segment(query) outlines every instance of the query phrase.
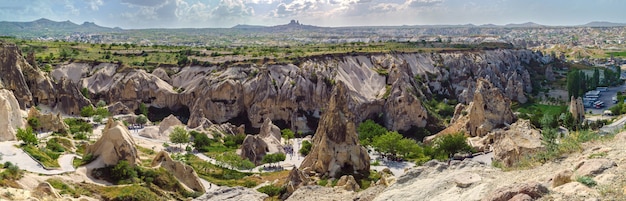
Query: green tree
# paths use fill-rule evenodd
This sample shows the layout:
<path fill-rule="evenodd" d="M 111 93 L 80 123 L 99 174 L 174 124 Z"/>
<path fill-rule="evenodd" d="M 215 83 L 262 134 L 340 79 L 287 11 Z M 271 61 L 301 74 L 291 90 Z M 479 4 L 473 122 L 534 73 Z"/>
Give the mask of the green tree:
<path fill-rule="evenodd" d="M 99 100 L 96 105 L 96 107 L 100 107 L 98 108 L 102 107 L 106 107 L 106 102 L 103 100 Z"/>
<path fill-rule="evenodd" d="M 88 99 L 90 98 L 89 91 L 87 88 L 82 88 L 81 90 L 81 94 L 86 98 Z"/>
<path fill-rule="evenodd" d="M 580 75 L 579 71 L 574 69 L 569 72 L 567 76 L 567 83 L 568 97 L 570 97 L 574 96 L 574 98 L 575 98 L 579 97 L 580 93 Z"/>
<path fill-rule="evenodd" d="M 92 117 L 95 113 L 96 112 L 94 108 L 92 107 L 94 106 L 88 105 L 86 106 L 85 106 L 81 109 L 80 114 L 83 117 Z"/>
<path fill-rule="evenodd" d="M 590 88 L 597 88 L 595 87 L 599 86 L 600 82 L 599 75 L 599 70 L 598 68 L 594 68 L 594 70 L 592 78 L 591 83 L 590 83 L 592 87 Z"/>
<path fill-rule="evenodd" d="M 208 146 L 210 146 L 211 142 L 212 142 L 210 138 L 204 133 L 199 132 L 195 131 L 191 131 L 190 133 L 193 138 L 194 138 L 193 145 L 196 149 L 202 152 L 207 152 L 208 150 Z"/>
<path fill-rule="evenodd" d="M 295 138 L 295 136 L 294 132 L 290 129 L 285 129 L 281 130 L 282 137 L 286 139 L 287 140 L 294 138 Z"/>
<path fill-rule="evenodd" d="M 558 122 L 554 115 L 546 113 L 545 113 L 540 120 L 541 126 L 543 128 L 557 128 L 558 126 Z"/>
<path fill-rule="evenodd" d="M 32 128 L 30 127 L 25 128 L 27 129 L 18 128 L 17 134 L 16 135 L 17 139 L 22 141 L 27 145 L 37 145 L 38 143 L 38 139 L 36 135 L 34 133 Z"/>
<path fill-rule="evenodd" d="M 148 108 L 144 103 L 140 103 L 139 108 L 140 113 L 144 115 L 144 116 L 148 116 Z"/>
<path fill-rule="evenodd" d="M 437 137 L 434 142 L 434 146 L 436 151 L 446 155 L 450 158 L 456 153 L 467 152 L 471 152 L 472 149 L 467 142 L 466 136 L 462 133 L 452 134 L 444 135 Z"/>
<path fill-rule="evenodd" d="M 35 128 L 35 129 L 39 128 L 40 124 L 40 122 L 38 118 L 32 117 L 33 118 L 28 118 L 28 121 L 27 119 L 28 124 L 31 128 Z"/>
<path fill-rule="evenodd" d="M 403 138 L 403 136 L 397 132 L 393 131 L 395 132 L 388 132 L 384 134 L 379 136 L 375 136 L 372 141 L 372 146 L 377 150 L 381 152 L 386 153 L 393 155 L 396 155 L 398 152 L 398 144 Z"/>
<path fill-rule="evenodd" d="M 373 120 L 369 119 L 359 124 L 357 131 L 359 135 L 359 139 L 361 144 L 364 145 L 371 145 L 373 140 L 376 136 L 379 136 L 384 134 L 387 133 L 387 129 L 384 127 L 376 123 Z"/>
<path fill-rule="evenodd" d="M 132 167 L 128 161 L 124 160 L 120 160 L 111 170 L 111 178 L 116 181 L 126 180 L 134 178 L 138 177 L 137 176 L 137 172 L 134 167 Z"/>
<path fill-rule="evenodd" d="M 299 151 L 299 153 L 305 156 L 308 155 L 312 147 L 312 143 L 307 140 L 303 140 L 305 141 L 302 141 L 302 145 Z"/>
<path fill-rule="evenodd" d="M 267 163 L 271 164 L 281 162 L 279 161 L 284 161 L 286 159 L 286 155 L 282 153 L 276 153 L 274 154 L 267 154 L 263 157 L 262 161 L 263 163 Z"/>
<path fill-rule="evenodd" d="M 170 132 L 169 138 L 172 143 L 180 144 L 189 143 L 190 139 L 190 135 L 189 134 L 183 127 L 178 126 L 176 127 L 175 127 L 171 133 Z"/>
<path fill-rule="evenodd" d="M 139 124 L 143 125 L 147 123 L 148 121 L 147 117 L 142 114 L 141 114 L 136 118 L 135 122 L 138 124 Z"/>
<path fill-rule="evenodd" d="M 107 108 L 105 107 L 98 107 L 95 112 L 95 114 L 103 117 L 107 117 L 111 115 L 110 114 Z"/>

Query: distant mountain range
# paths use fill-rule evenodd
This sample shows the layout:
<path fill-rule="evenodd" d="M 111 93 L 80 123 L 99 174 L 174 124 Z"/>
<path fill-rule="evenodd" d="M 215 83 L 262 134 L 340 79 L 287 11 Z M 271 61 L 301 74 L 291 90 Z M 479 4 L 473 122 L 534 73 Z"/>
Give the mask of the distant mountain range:
<path fill-rule="evenodd" d="M 65 36 L 74 33 L 110 33 L 127 31 L 118 27 L 112 28 L 100 26 L 92 22 L 85 22 L 79 25 L 70 21 L 54 21 L 43 18 L 30 22 L 18 22 L 0 21 L 0 35 L 9 36 L 17 36 L 29 38 L 38 37 L 52 37 Z M 330 28 L 302 24 L 295 20 L 291 20 L 291 22 L 287 24 L 272 26 L 248 25 L 237 25 L 230 28 L 241 30 L 259 30 L 271 32 L 279 31 L 310 30 Z M 550 27 L 561 27 L 559 26 L 553 26 L 543 25 L 532 22 L 525 22 L 527 23 L 516 24 L 496 25 L 492 24 L 476 25 L 472 24 L 458 25 L 417 25 L 395 26 L 388 27 L 440 28 L 470 27 L 487 28 L 527 28 Z M 566 27 L 619 27 L 626 26 L 626 23 L 618 23 L 599 21 L 595 21 L 586 24 Z M 369 27 L 383 28 L 386 26 L 370 26 Z M 361 28 L 359 27 L 345 27 L 348 28 Z M 366 29 L 367 26 L 360 26 Z"/>

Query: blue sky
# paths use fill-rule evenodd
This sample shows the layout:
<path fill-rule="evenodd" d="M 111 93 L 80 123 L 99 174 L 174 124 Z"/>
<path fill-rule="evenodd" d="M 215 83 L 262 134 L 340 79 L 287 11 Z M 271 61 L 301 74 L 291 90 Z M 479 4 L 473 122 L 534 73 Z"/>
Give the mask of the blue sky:
<path fill-rule="evenodd" d="M 109 27 L 136 28 L 178 28 L 231 27 L 238 24 L 273 25 L 288 23 L 292 19 L 298 19 L 301 23 L 320 26 L 359 26 L 457 24 L 500 24 L 532 22 L 548 25 L 576 25 L 594 21 L 626 22 L 626 1 L 622 0 L 0 0 L 0 21 L 31 21 L 41 18 L 46 18 L 57 21 L 68 20 L 80 24 L 86 21 Z"/>

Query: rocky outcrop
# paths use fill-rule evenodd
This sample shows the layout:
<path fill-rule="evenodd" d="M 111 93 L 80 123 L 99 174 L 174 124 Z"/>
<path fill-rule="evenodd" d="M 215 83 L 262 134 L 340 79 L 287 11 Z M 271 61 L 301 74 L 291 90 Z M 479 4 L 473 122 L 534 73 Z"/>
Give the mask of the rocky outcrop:
<path fill-rule="evenodd" d="M 552 188 L 554 188 L 564 184 L 568 183 L 572 181 L 571 178 L 573 175 L 573 171 L 568 169 L 569 170 L 564 170 L 557 173 L 552 179 L 552 185 L 551 183 Z"/>
<path fill-rule="evenodd" d="M 304 186 L 295 191 L 286 201 L 319 201 L 324 200 L 343 201 L 366 200 L 373 200 L 375 196 L 379 194 L 384 188 L 383 186 L 372 186 L 366 189 L 359 192 L 349 191 L 339 188 L 324 187 L 317 185 L 307 185 L 309 186 Z"/>
<path fill-rule="evenodd" d="M 330 101 L 329 106 L 324 113 L 312 142 L 313 146 L 310 152 L 305 158 L 300 167 L 301 169 L 309 167 L 316 172 L 331 177 L 337 178 L 344 174 L 350 174 L 356 172 L 367 174 L 370 167 L 369 163 L 370 159 L 366 149 L 359 144 L 355 123 L 353 121 L 354 116 L 349 109 L 351 99 L 346 85 L 339 81 L 333 91 Z"/>
<path fill-rule="evenodd" d="M 60 114 L 42 114 L 39 110 L 34 107 L 31 107 L 28 113 L 28 119 L 37 119 L 38 125 L 30 125 L 34 130 L 43 131 L 50 131 L 60 133 L 69 133 L 69 127 L 63 120 Z"/>
<path fill-rule="evenodd" d="M 509 124 L 513 123 L 515 117 L 510 108 L 511 101 L 501 93 L 502 92 L 486 79 L 477 79 L 477 87 L 474 93 L 474 97 L 468 113 L 469 117 L 468 127 L 469 127 L 469 136 L 483 136 L 492 130 L 503 126 Z"/>
<path fill-rule="evenodd" d="M 131 136 L 130 132 L 122 122 L 115 121 L 110 117 L 102 132 L 102 136 L 92 145 L 88 145 L 85 149 L 85 155 L 92 155 L 97 161 L 101 161 L 104 166 L 116 165 L 120 160 L 124 160 L 128 161 L 130 165 L 134 166 L 140 162 L 139 155 L 136 148 L 136 144 Z"/>
<path fill-rule="evenodd" d="M 170 156 L 166 152 L 162 151 L 155 156 L 152 162 L 152 167 L 161 167 L 172 173 L 179 181 L 187 187 L 195 191 L 200 192 L 205 192 L 205 187 L 204 187 L 195 171 L 192 167 L 181 162 L 172 160 Z"/>
<path fill-rule="evenodd" d="M 530 183 L 516 184 L 514 185 L 501 187 L 490 193 L 491 194 L 482 200 L 487 201 L 508 201 L 516 196 L 525 195 L 533 199 L 537 199 L 542 197 L 549 192 L 548 188 L 539 183 L 535 182 Z"/>
<path fill-rule="evenodd" d="M 299 188 L 308 184 L 310 181 L 309 177 L 303 173 L 303 172 L 298 169 L 294 167 L 290 172 L 286 180 L 286 182 L 284 186 L 286 190 L 286 192 L 283 196 L 283 198 L 287 198 L 288 197 Z"/>
<path fill-rule="evenodd" d="M 360 186 L 359 185 L 356 181 L 354 177 L 351 175 L 344 175 L 338 180 L 336 185 L 335 188 L 341 188 L 347 191 L 353 191 L 355 192 L 360 190 Z"/>
<path fill-rule="evenodd" d="M 570 101 L 569 108 L 569 112 L 573 115 L 575 122 L 582 122 L 584 119 L 585 111 L 584 106 L 582 102 L 582 98 L 581 97 L 575 98 L 572 96 Z"/>
<path fill-rule="evenodd" d="M 498 129 L 489 135 L 493 135 L 493 144 L 492 144 L 494 155 L 494 160 L 502 162 L 502 164 L 508 167 L 519 161 L 524 157 L 543 150 L 542 137 L 541 132 L 533 127 L 529 120 L 520 119 L 510 126 L 508 130 Z"/>
<path fill-rule="evenodd" d="M 208 192 L 197 198 L 193 199 L 195 201 L 212 201 L 216 200 L 225 201 L 239 201 L 243 200 L 250 201 L 262 201 L 269 197 L 268 195 L 259 192 L 253 189 L 242 187 L 220 187 L 217 190 Z"/>
<path fill-rule="evenodd" d="M 0 72 L 4 72 L 0 76 L 0 87 L 13 91 L 21 109 L 41 104 L 47 105 L 64 113 L 74 115 L 79 114 L 81 108 L 90 104 L 89 100 L 82 96 L 77 86 L 64 77 L 55 82 L 47 75 L 29 64 L 24 58 L 16 45 L 12 44 L 8 44 L 0 41 Z"/>
<path fill-rule="evenodd" d="M 18 128 L 24 127 L 24 121 L 21 115 L 20 106 L 17 100 L 11 91 L 4 89 L 0 89 L 0 141 L 16 140 L 16 135 Z"/>
<path fill-rule="evenodd" d="M 261 128 L 261 132 L 257 135 L 247 135 L 243 142 L 241 152 L 241 156 L 248 159 L 257 165 L 261 165 L 263 157 L 267 154 L 281 153 L 285 154 L 284 148 L 281 143 L 281 132 L 279 128 L 273 124 L 271 120 L 268 117 Z"/>
<path fill-rule="evenodd" d="M 169 140 L 169 135 L 173 130 L 176 127 L 184 127 L 184 125 L 178 118 L 173 115 L 170 115 L 164 119 L 159 123 L 158 130 L 154 128 L 148 128 L 143 130 L 138 134 L 141 136 L 154 139 Z"/>
<path fill-rule="evenodd" d="M 575 174 L 578 176 L 594 176 L 600 174 L 606 170 L 613 167 L 618 166 L 615 162 L 608 159 L 590 159 L 581 162 L 575 166 Z"/>
<path fill-rule="evenodd" d="M 41 183 L 36 187 L 32 193 L 35 197 L 42 198 L 51 198 L 58 199 L 62 198 L 60 194 L 53 188 L 51 184 L 47 182 L 42 182 L 44 183 Z"/>
<path fill-rule="evenodd" d="M 193 128 L 199 126 L 203 117 L 217 124 L 228 122 L 246 123 L 250 131 L 261 127 L 265 119 L 269 118 L 275 122 L 281 121 L 292 129 L 305 132 L 315 130 L 322 108 L 326 108 L 334 83 L 343 82 L 352 94 L 356 104 L 348 108 L 354 113 L 354 121 L 358 122 L 381 115 L 387 128 L 404 131 L 425 126 L 431 123 L 442 125 L 436 118 L 431 118 L 420 102 L 424 97 L 443 96 L 468 104 L 473 98 L 477 78 L 486 79 L 503 92 L 504 96 L 522 103 L 526 101 L 525 93 L 531 92 L 530 76 L 524 66 L 538 59 L 542 55 L 526 50 L 494 50 L 492 51 L 436 53 L 432 54 L 408 53 L 349 55 L 329 55 L 305 58 L 297 66 L 292 64 L 282 65 L 267 64 L 259 65 L 230 65 L 225 68 L 216 66 L 206 67 L 186 67 L 174 74 L 158 69 L 151 74 L 141 70 L 128 69 L 116 72 L 115 67 L 97 67 L 87 72 L 96 72 L 82 79 L 82 87 L 88 88 L 91 94 L 99 94 L 106 102 L 113 103 L 119 101 L 133 112 L 141 101 L 154 107 L 175 110 L 185 107 L 191 111 L 189 126 Z"/>

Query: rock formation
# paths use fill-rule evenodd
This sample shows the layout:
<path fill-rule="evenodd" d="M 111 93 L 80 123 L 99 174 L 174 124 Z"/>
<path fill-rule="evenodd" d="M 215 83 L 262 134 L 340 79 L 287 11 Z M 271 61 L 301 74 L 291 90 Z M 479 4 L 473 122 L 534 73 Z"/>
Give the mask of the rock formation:
<path fill-rule="evenodd" d="M 573 115 L 575 122 L 582 122 L 584 119 L 585 111 L 584 106 L 582 102 L 582 98 L 581 97 L 575 98 L 572 95 L 569 107 L 569 112 Z"/>
<path fill-rule="evenodd" d="M 541 141 L 542 136 L 539 130 L 535 129 L 529 121 L 521 119 L 510 126 L 511 127 L 507 130 L 498 129 L 489 135 L 493 135 L 493 144 L 494 160 L 502 162 L 504 166 L 510 167 L 516 162 L 520 161 L 523 157 L 537 152 L 543 150 L 542 139 Z"/>
<path fill-rule="evenodd" d="M 356 181 L 354 177 L 351 175 L 344 175 L 337 181 L 336 188 L 341 188 L 347 191 L 355 191 L 355 192 L 360 190 L 360 186 L 359 185 Z"/>
<path fill-rule="evenodd" d="M 283 198 L 287 198 L 288 197 L 299 188 L 308 184 L 310 181 L 309 177 L 303 173 L 303 172 L 298 169 L 294 167 L 290 172 L 286 180 L 286 182 L 284 186 L 286 190 L 286 192 L 283 196 Z"/>
<path fill-rule="evenodd" d="M 503 126 L 509 124 L 513 123 L 515 117 L 510 108 L 510 102 L 509 98 L 505 97 L 499 89 L 495 87 L 487 79 L 477 79 L 477 87 L 474 93 L 474 97 L 468 113 L 470 117 L 468 123 L 470 136 L 483 136 L 492 130 Z"/>
<path fill-rule="evenodd" d="M 81 108 L 90 104 L 89 100 L 82 96 L 77 86 L 69 81 L 64 77 L 55 82 L 47 75 L 29 64 L 24 58 L 16 45 L 7 43 L 0 41 L 0 72 L 4 72 L 0 76 L 0 86 L 13 92 L 20 105 L 21 109 L 41 104 L 47 105 L 64 113 L 72 115 L 79 114 Z"/>
<path fill-rule="evenodd" d="M 0 89 L 0 141 L 15 140 L 18 128 L 23 128 L 25 124 L 23 119 L 21 115 L 20 106 L 17 100 L 11 91 L 4 89 Z"/>
<path fill-rule="evenodd" d="M 529 183 L 517 184 L 509 186 L 504 186 L 495 190 L 483 200 L 490 201 L 507 201 L 515 197 L 520 196 L 529 197 L 532 199 L 537 199 L 542 197 L 548 193 L 548 188 L 539 183 L 534 182 Z"/>
<path fill-rule="evenodd" d="M 150 138 L 155 139 L 169 140 L 169 135 L 173 130 L 175 127 L 179 126 L 184 127 L 184 125 L 178 118 L 173 115 L 170 115 L 164 119 L 159 123 L 158 130 L 152 128 L 143 130 L 138 134 L 141 136 Z"/>
<path fill-rule="evenodd" d="M 370 159 L 366 149 L 359 144 L 355 123 L 351 119 L 355 117 L 349 109 L 351 99 L 346 85 L 341 82 L 338 82 L 332 94 L 329 105 L 322 117 L 316 133 L 313 138 L 312 147 L 311 151 L 305 158 L 300 167 L 301 169 L 309 167 L 316 172 L 331 177 L 337 178 L 344 174 L 351 174 L 357 172 L 367 174 L 370 167 L 369 163 Z"/>
<path fill-rule="evenodd" d="M 120 160 L 124 160 L 128 161 L 130 165 L 134 166 L 140 162 L 139 155 L 136 148 L 136 144 L 131 136 L 130 132 L 122 122 L 115 121 L 110 117 L 102 132 L 102 136 L 92 145 L 88 145 L 85 150 L 85 155 L 92 155 L 97 161 L 101 161 L 105 166 L 116 165 Z"/>
<path fill-rule="evenodd" d="M 60 133 L 68 133 L 69 131 L 69 127 L 63 120 L 60 114 L 59 113 L 55 115 L 53 114 L 42 114 L 39 110 L 32 106 L 29 110 L 28 115 L 28 119 L 29 119 L 33 118 L 38 120 L 39 125 L 35 126 L 34 125 L 30 125 L 34 130 L 45 131 L 50 131 Z"/>
<path fill-rule="evenodd" d="M 205 192 L 205 187 L 204 187 L 195 171 L 192 167 L 181 162 L 172 160 L 170 156 L 166 152 L 162 151 L 155 156 L 152 162 L 152 167 L 161 167 L 172 173 L 179 181 L 187 187 L 195 191 L 200 192 Z"/>
<path fill-rule="evenodd" d="M 267 154 L 280 153 L 286 154 L 281 143 L 282 138 L 280 129 L 272 123 L 272 121 L 268 118 L 266 118 L 262 127 L 258 135 L 247 135 L 242 144 L 241 156 L 248 159 L 257 165 L 261 165 L 263 157 Z"/>
<path fill-rule="evenodd" d="M 242 187 L 220 187 L 217 190 L 208 192 L 201 196 L 192 200 L 197 201 L 218 201 L 216 200 L 223 201 L 243 201 L 241 200 L 250 201 L 262 201 L 269 197 L 268 195 L 259 192 L 253 189 Z"/>
<path fill-rule="evenodd" d="M 34 190 L 32 194 L 34 194 L 34 196 L 41 199 L 42 198 L 49 198 L 60 199 L 62 198 L 60 194 L 53 188 L 51 184 L 47 182 L 42 182 L 44 183 L 40 183 Z"/>

